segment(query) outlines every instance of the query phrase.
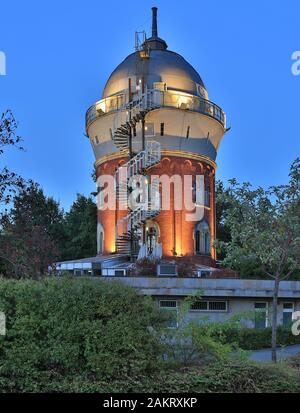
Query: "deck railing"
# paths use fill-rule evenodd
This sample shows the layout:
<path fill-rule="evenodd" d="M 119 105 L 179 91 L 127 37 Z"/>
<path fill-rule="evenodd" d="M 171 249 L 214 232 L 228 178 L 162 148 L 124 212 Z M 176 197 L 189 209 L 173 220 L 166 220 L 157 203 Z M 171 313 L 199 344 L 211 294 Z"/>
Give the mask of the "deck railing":
<path fill-rule="evenodd" d="M 216 104 L 210 101 L 197 96 L 175 91 L 161 91 L 152 89 L 147 91 L 147 102 L 151 102 L 152 106 L 154 103 L 156 107 L 175 108 L 190 111 L 198 112 L 211 117 L 218 121 L 225 129 L 226 125 L 226 116 L 223 110 Z M 86 114 L 86 128 L 88 128 L 95 119 L 99 118 L 108 113 L 127 109 L 128 103 L 127 95 L 124 93 L 103 99 L 97 102 L 89 108 Z M 133 102 L 135 98 L 133 94 Z"/>

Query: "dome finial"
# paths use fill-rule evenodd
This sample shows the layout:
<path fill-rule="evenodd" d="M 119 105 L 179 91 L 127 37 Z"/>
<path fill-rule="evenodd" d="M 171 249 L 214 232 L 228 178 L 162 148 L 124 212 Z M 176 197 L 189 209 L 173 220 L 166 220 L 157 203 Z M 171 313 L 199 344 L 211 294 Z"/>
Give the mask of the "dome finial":
<path fill-rule="evenodd" d="M 152 37 L 158 37 L 157 20 L 157 9 L 158 11 L 157 7 L 152 7 Z"/>

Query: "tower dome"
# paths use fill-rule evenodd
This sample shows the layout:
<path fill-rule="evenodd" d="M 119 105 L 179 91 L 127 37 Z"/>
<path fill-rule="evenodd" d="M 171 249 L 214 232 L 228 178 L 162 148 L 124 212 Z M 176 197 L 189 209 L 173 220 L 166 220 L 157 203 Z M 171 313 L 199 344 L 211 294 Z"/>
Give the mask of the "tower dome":
<path fill-rule="evenodd" d="M 192 66 L 180 55 L 174 52 L 167 50 L 154 49 L 150 48 L 148 57 L 142 60 L 138 51 L 129 55 L 113 72 L 109 78 L 104 89 L 102 99 L 120 93 L 128 87 L 128 78 L 136 79 L 137 82 L 143 75 L 145 78 L 145 83 L 148 88 L 153 88 L 153 84 L 157 82 L 162 82 L 166 84 L 169 90 L 174 90 L 189 93 L 207 98 L 206 90 L 203 82 L 200 76 Z"/>
<path fill-rule="evenodd" d="M 129 55 L 112 73 L 107 82 L 103 92 L 102 98 L 106 98 L 121 92 L 128 87 L 128 78 L 138 81 L 143 77 L 148 88 L 153 88 L 154 83 L 161 82 L 165 83 L 169 90 L 174 90 L 188 93 L 206 98 L 208 97 L 204 84 L 200 76 L 194 68 L 179 54 L 168 50 L 166 42 L 158 37 L 157 28 L 157 8 L 153 7 L 152 36 L 144 41 L 141 49 Z"/>

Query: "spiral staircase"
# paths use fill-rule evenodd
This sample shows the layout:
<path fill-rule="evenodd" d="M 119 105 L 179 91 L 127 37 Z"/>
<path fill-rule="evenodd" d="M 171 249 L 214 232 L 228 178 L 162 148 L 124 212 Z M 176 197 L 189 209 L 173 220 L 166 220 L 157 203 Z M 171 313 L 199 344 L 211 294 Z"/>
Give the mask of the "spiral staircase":
<path fill-rule="evenodd" d="M 138 256 L 139 242 L 141 235 L 141 231 L 147 220 L 155 218 L 160 212 L 159 191 L 159 182 L 151 181 L 151 193 L 144 202 L 132 207 L 128 201 L 132 181 L 139 176 L 145 176 L 146 180 L 147 170 L 161 161 L 161 152 L 160 143 L 153 141 L 148 141 L 144 149 L 137 153 L 126 163 L 117 169 L 115 177 L 116 187 L 116 195 L 119 209 L 126 209 L 128 213 L 124 218 L 118 220 L 116 234 L 116 253 L 127 255 L 133 258 Z M 159 107 L 155 102 L 155 91 L 151 90 L 144 93 L 140 93 L 138 97 L 125 105 L 124 109 L 116 117 L 117 121 L 113 133 L 113 141 L 117 148 L 125 152 L 130 151 L 130 141 L 132 138 L 132 129 L 141 121 L 144 128 L 143 122 L 147 113 Z"/>

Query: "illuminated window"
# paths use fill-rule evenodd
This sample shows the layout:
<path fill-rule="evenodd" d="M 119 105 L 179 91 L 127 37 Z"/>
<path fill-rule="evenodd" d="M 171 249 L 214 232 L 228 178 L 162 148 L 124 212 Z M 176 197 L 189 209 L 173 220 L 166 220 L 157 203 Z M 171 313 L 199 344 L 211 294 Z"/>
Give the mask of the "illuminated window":
<path fill-rule="evenodd" d="M 154 123 L 146 123 L 145 126 L 145 136 L 153 136 L 155 135 L 154 130 Z"/>

